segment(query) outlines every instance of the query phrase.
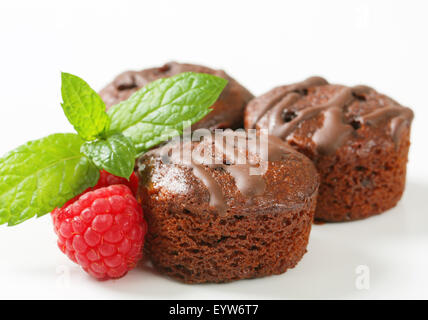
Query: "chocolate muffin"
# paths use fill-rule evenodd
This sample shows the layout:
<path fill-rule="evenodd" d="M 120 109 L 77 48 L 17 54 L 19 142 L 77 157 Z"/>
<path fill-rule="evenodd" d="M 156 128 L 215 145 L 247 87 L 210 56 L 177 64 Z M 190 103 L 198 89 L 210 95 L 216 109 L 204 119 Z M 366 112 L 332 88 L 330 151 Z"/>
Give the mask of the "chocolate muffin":
<path fill-rule="evenodd" d="M 380 213 L 395 206 L 401 197 L 405 186 L 406 166 L 409 147 L 410 127 L 413 117 L 413 112 L 390 98 L 366 86 L 348 87 L 330 84 L 324 78 L 312 77 L 302 82 L 275 88 L 250 102 L 245 110 L 245 128 L 268 129 L 269 133 L 289 142 L 294 148 L 312 159 L 320 174 L 321 182 L 315 215 L 315 219 L 326 221 L 345 221 L 365 218 Z"/>
<path fill-rule="evenodd" d="M 248 153 L 238 142 L 226 142 L 230 149 L 220 147 L 227 136 L 235 139 L 238 133 L 228 132 L 213 139 L 205 138 L 201 142 L 171 143 L 149 152 L 139 159 L 140 190 L 139 195 L 149 227 L 145 245 L 146 253 L 160 272 L 187 283 L 222 282 L 279 274 L 295 266 L 305 253 L 314 213 L 319 179 L 312 162 L 276 137 L 269 137 L 267 152 L 255 152 L 253 148 L 248 148 Z M 168 155 L 177 148 L 186 149 L 194 155 L 191 161 Z M 204 152 L 204 159 L 195 158 L 194 153 L 202 148 Z M 240 154 L 245 161 L 235 161 L 233 154 Z M 259 170 L 264 167 L 257 176 L 251 170 Z"/>
<path fill-rule="evenodd" d="M 133 93 L 147 84 L 158 79 L 173 76 L 185 72 L 193 72 L 210 74 L 227 79 L 228 83 L 219 98 L 212 107 L 214 109 L 207 116 L 192 126 L 192 129 L 205 128 L 211 129 L 220 128 L 230 128 L 234 129 L 243 127 L 243 114 L 245 105 L 254 97 L 249 91 L 228 75 L 224 71 L 211 69 L 207 67 L 190 64 L 183 64 L 175 62 L 170 62 L 160 67 L 152 68 L 139 71 L 127 71 L 117 76 L 113 81 L 100 91 L 100 95 L 106 104 L 107 108 L 129 98 Z"/>

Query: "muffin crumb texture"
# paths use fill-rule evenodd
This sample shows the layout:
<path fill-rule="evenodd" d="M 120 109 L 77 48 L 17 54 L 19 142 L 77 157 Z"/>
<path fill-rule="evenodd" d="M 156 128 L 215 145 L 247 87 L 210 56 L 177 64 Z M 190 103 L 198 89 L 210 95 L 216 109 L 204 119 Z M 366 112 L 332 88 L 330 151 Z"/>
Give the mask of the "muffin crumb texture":
<path fill-rule="evenodd" d="M 306 251 L 306 247 L 311 227 L 315 201 L 311 200 L 301 211 L 286 215 L 281 213 L 271 214 L 256 214 L 248 216 L 240 216 L 236 215 L 224 218 L 217 216 L 213 217 L 208 215 L 193 214 L 189 211 L 174 213 L 168 210 L 166 200 L 163 208 L 162 203 L 156 202 L 156 209 L 147 217 L 151 234 L 147 237 L 149 254 L 155 267 L 163 273 L 187 283 L 220 282 L 226 282 L 241 279 L 260 277 L 275 274 L 280 274 L 293 267 L 298 263 Z"/>
<path fill-rule="evenodd" d="M 186 283 L 223 282 L 282 273 L 295 266 L 305 253 L 313 219 L 319 182 L 315 168 L 309 159 L 296 151 L 276 137 L 270 137 L 269 142 L 269 158 L 265 160 L 268 165 L 266 172 L 259 176 L 248 175 L 248 169 L 261 163 L 254 161 L 258 158 L 250 156 L 246 165 L 237 164 L 227 159 L 227 154 L 220 154 L 221 158 L 226 157 L 225 162 L 215 165 L 208 165 L 204 163 L 185 165 L 179 161 L 165 162 L 161 155 L 163 150 L 169 150 L 167 145 L 148 153 L 139 159 L 141 183 L 139 195 L 149 227 L 145 248 L 155 267 L 161 272 Z M 197 142 L 192 144 L 192 150 L 201 144 Z M 214 151 L 212 157 L 220 155 Z M 235 146 L 235 151 L 239 151 L 239 147 Z"/>

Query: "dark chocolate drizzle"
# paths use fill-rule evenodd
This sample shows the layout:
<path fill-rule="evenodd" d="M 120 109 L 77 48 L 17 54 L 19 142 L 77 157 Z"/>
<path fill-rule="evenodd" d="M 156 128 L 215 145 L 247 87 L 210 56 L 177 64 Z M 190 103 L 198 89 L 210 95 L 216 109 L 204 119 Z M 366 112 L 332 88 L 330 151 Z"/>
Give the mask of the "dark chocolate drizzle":
<path fill-rule="evenodd" d="M 363 123 L 374 126 L 378 125 L 382 120 L 387 119 L 391 119 L 390 126 L 390 130 L 392 138 L 397 147 L 398 143 L 399 145 L 400 138 L 404 130 L 409 124 L 413 120 L 414 114 L 412 110 L 408 108 L 397 106 L 390 106 L 377 109 L 365 115 L 359 117 L 358 120 Z"/>
<path fill-rule="evenodd" d="M 257 110 L 255 110 L 256 116 L 255 114 L 255 119 L 253 123 L 252 128 L 256 128 L 255 127 L 257 123 L 263 116 L 267 112 L 273 107 L 279 103 L 280 105 L 282 99 L 291 93 L 297 93 L 301 94 L 310 87 L 328 84 L 328 83 L 324 78 L 315 76 L 316 77 L 311 77 L 301 82 L 287 86 L 285 87 L 285 91 L 282 92 L 272 100 L 268 103 Z"/>
<path fill-rule="evenodd" d="M 264 193 L 266 188 L 266 183 L 263 175 L 252 175 L 250 169 L 258 167 L 262 165 L 267 165 L 266 161 L 278 161 L 290 152 L 290 147 L 275 137 L 268 137 L 268 144 L 267 155 L 261 152 L 260 156 L 256 162 L 250 160 L 248 154 L 254 150 L 242 151 L 238 147 L 234 138 L 232 146 L 227 139 L 223 140 L 226 144 L 226 148 L 222 148 L 222 144 L 219 144 L 214 138 L 212 146 L 223 158 L 220 163 L 206 164 L 202 160 L 194 158 L 186 162 L 173 156 L 168 158 L 174 163 L 187 166 L 192 169 L 193 175 L 204 184 L 208 191 L 210 196 L 209 205 L 214 208 L 222 216 L 226 215 L 227 211 L 227 203 L 224 196 L 222 187 L 215 179 L 212 172 L 208 168 L 214 169 L 221 168 L 226 171 L 232 176 L 239 191 L 251 201 L 252 197 L 260 195 Z M 236 152 L 244 152 L 245 159 L 245 163 L 236 163 Z M 165 154 L 162 149 L 152 151 L 160 157 L 165 160 Z M 233 131 L 226 131 L 222 137 L 233 134 Z"/>
<path fill-rule="evenodd" d="M 222 168 L 230 174 L 235 179 L 235 183 L 239 191 L 244 195 L 248 197 L 258 196 L 264 193 L 266 186 L 263 176 L 259 175 L 250 175 L 249 172 L 250 166 L 245 164 L 234 164 L 230 165 L 218 164 L 210 165 L 211 168 Z M 203 165 L 193 162 L 192 162 L 190 167 L 191 167 L 196 178 L 199 178 L 206 187 L 210 195 L 210 206 L 216 208 L 219 214 L 225 216 L 227 209 L 226 200 L 225 200 L 221 185 L 213 178 L 212 173 L 205 169 Z"/>
<path fill-rule="evenodd" d="M 210 195 L 210 203 L 209 201 L 210 206 L 216 208 L 218 212 L 222 214 L 226 212 L 226 201 L 225 201 L 221 186 L 217 182 L 204 168 L 204 166 L 196 163 L 192 161 L 191 163 L 191 167 L 196 178 L 198 178 L 206 187 Z"/>
<path fill-rule="evenodd" d="M 232 144 L 224 137 L 231 134 L 231 131 L 226 131 L 221 142 L 213 139 L 212 147 L 219 152 L 226 159 L 222 159 L 221 163 L 213 163 L 206 166 L 214 169 L 221 168 L 226 171 L 232 176 L 239 191 L 245 196 L 250 197 L 262 194 L 265 190 L 266 184 L 262 175 L 250 175 L 250 170 L 252 166 L 247 160 L 245 164 L 240 164 L 236 163 L 236 152 L 242 152 L 237 147 L 235 139 L 233 140 Z M 225 215 L 227 211 L 227 207 L 222 190 L 222 186 L 213 178 L 212 173 L 204 168 L 203 163 L 197 163 L 198 159 L 192 159 L 191 163 L 191 167 L 195 176 L 204 183 L 210 195 L 210 206 L 214 207 L 220 215 Z M 226 143 L 226 148 L 223 148 L 223 143 Z M 247 155 L 244 155 L 246 160 Z"/>
<path fill-rule="evenodd" d="M 323 154 L 332 154 L 345 143 L 349 136 L 351 136 L 355 129 L 350 123 L 345 122 L 344 113 L 348 106 L 355 100 L 369 93 L 372 89 L 366 86 L 345 87 L 339 91 L 326 103 L 322 105 L 306 108 L 295 112 L 295 116 L 290 119 L 284 120 L 283 114 L 288 109 L 302 97 L 302 93 L 311 87 L 325 85 L 329 84 L 325 79 L 317 77 L 313 77 L 299 83 L 285 87 L 286 89 L 258 110 L 255 117 L 256 120 L 252 127 L 256 127 L 258 121 L 266 117 L 268 124 L 269 133 L 281 138 L 284 140 L 288 137 L 305 121 L 313 118 L 317 116 L 322 112 L 324 116 L 323 125 L 313 133 L 312 139 L 316 146 L 318 153 Z M 356 119 L 361 123 L 376 126 L 383 121 L 391 119 L 390 128 L 392 139 L 397 144 L 404 129 L 410 123 L 413 118 L 413 113 L 411 109 L 400 106 L 387 106 L 375 110 L 365 115 L 360 116 Z"/>

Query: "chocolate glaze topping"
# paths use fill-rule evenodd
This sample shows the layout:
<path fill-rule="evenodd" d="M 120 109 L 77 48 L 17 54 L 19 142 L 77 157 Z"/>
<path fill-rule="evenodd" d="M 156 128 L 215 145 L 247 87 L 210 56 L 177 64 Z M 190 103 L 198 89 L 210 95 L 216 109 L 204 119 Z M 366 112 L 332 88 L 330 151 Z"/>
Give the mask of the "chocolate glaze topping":
<path fill-rule="evenodd" d="M 220 186 L 211 175 L 207 173 L 203 166 L 192 161 L 191 163 L 191 167 L 196 178 L 197 178 L 205 185 L 208 190 L 210 194 L 210 206 L 214 207 L 220 212 L 218 213 L 224 214 L 226 210 L 226 203 Z"/>
<path fill-rule="evenodd" d="M 259 110 L 255 111 L 256 114 L 254 122 L 250 128 L 255 128 L 257 121 L 267 112 L 273 107 L 278 104 L 281 106 L 282 105 L 281 101 L 290 93 L 303 93 L 307 88 L 320 85 L 329 84 L 326 80 L 320 77 L 314 76 L 316 77 L 311 77 L 301 82 L 287 86 L 283 86 L 284 91 L 282 91 L 268 103 L 267 103 L 262 107 Z M 288 106 L 286 101 L 285 103 L 284 107 Z"/>
<path fill-rule="evenodd" d="M 390 123 L 390 129 L 392 137 L 395 143 L 398 144 L 401 134 L 405 127 L 409 125 L 412 120 L 414 116 L 412 109 L 395 106 L 386 107 L 380 108 L 358 118 L 360 122 L 375 126 L 379 124 L 382 120 L 387 119 L 392 119 Z"/>
<path fill-rule="evenodd" d="M 210 206 L 215 208 L 218 213 L 223 216 L 226 215 L 227 207 L 221 185 L 214 179 L 212 173 L 207 168 L 223 170 L 227 172 L 234 178 L 236 186 L 240 192 L 251 200 L 251 197 L 261 195 L 266 191 L 266 184 L 263 173 L 257 174 L 253 171 L 259 169 L 269 161 L 277 161 L 283 158 L 289 153 L 296 153 L 293 149 L 276 137 L 270 136 L 267 139 L 268 147 L 263 153 L 263 149 L 257 153 L 250 146 L 243 149 L 238 139 L 226 139 L 226 137 L 238 137 L 239 133 L 227 129 L 220 137 L 212 135 L 211 139 L 206 137 L 200 142 L 196 142 L 197 146 L 194 149 L 198 148 L 198 152 L 193 152 L 190 160 L 183 150 L 192 150 L 186 143 L 174 145 L 171 147 L 165 146 L 151 151 L 147 154 L 161 160 L 165 163 L 172 163 L 186 166 L 192 169 L 193 175 L 204 184 L 208 191 L 210 196 Z M 199 151 L 209 152 L 207 157 L 201 156 Z M 248 141 L 248 137 L 242 136 L 246 141 Z M 262 139 L 259 135 L 257 139 Z"/>
<path fill-rule="evenodd" d="M 263 101 L 263 96 L 254 100 L 260 99 L 258 108 L 254 110 L 253 123 L 249 123 L 252 128 L 257 128 L 259 120 L 267 120 L 267 126 L 270 133 L 285 140 L 287 137 L 291 136 L 294 132 L 304 121 L 312 119 L 322 113 L 324 117 L 322 126 L 313 133 L 312 139 L 319 154 L 330 154 L 334 153 L 336 149 L 342 146 L 345 142 L 353 133 L 355 129 L 349 122 L 346 122 L 344 115 L 349 105 L 357 99 L 364 99 L 364 95 L 374 92 L 372 88 L 365 86 L 345 87 L 337 92 L 327 103 L 304 108 L 293 113 L 293 117 L 287 116 L 288 109 L 292 106 L 304 96 L 309 88 L 318 86 L 329 85 L 325 79 L 318 77 L 313 77 L 296 84 L 277 88 L 278 92 L 269 97 L 269 101 Z M 403 107 L 398 105 L 388 105 L 357 117 L 358 122 L 372 126 L 378 126 L 382 121 L 390 120 L 390 131 L 393 141 L 397 144 L 404 128 L 409 125 L 413 117 L 413 112 L 408 108 Z"/>

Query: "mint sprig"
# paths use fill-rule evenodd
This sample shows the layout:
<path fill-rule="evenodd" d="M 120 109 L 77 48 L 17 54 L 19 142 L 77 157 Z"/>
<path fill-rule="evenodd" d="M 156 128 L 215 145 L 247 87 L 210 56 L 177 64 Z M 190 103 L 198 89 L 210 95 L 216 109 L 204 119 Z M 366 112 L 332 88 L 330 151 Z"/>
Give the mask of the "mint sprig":
<path fill-rule="evenodd" d="M 131 141 L 120 133 L 116 133 L 106 138 L 88 142 L 82 145 L 81 152 L 89 158 L 99 168 L 101 168 L 117 176 L 129 178 L 133 171 L 136 155 L 136 151 L 134 146 Z"/>
<path fill-rule="evenodd" d="M 170 78 L 160 79 L 149 84 L 132 95 L 129 99 L 118 104 L 109 109 L 108 113 L 111 119 L 110 130 L 121 132 L 132 140 L 138 152 L 143 152 L 164 141 L 182 132 L 184 120 L 194 124 L 212 111 L 208 108 L 213 105 L 226 85 L 228 80 L 207 74 L 202 74 L 190 72 L 186 72 Z"/>
<path fill-rule="evenodd" d="M 158 80 L 139 90 L 127 100 L 113 107 L 106 114 L 104 103 L 99 95 L 84 81 L 78 77 L 67 73 L 62 73 L 62 107 L 67 118 L 79 134 L 54 134 L 41 139 L 29 142 L 6 154 L 0 161 L 0 225 L 6 223 L 10 226 L 18 224 L 34 216 L 41 216 L 60 206 L 86 189 L 95 185 L 99 178 L 99 170 L 103 169 L 117 176 L 129 178 L 133 170 L 136 156 L 172 137 L 181 133 L 184 128 L 183 123 L 192 124 L 200 120 L 211 111 L 211 107 L 227 84 L 226 80 L 211 75 L 196 73 L 184 73 L 170 78 Z"/>
<path fill-rule="evenodd" d="M 74 75 L 67 73 L 62 73 L 61 76 L 62 82 L 61 91 L 63 100 L 62 107 L 67 118 L 81 137 L 86 140 L 93 140 L 102 136 L 104 132 L 108 127 L 110 120 L 105 111 L 105 105 L 100 96 L 82 79 Z"/>
<path fill-rule="evenodd" d="M 54 134 L 44 138 L 27 143 L 10 152 L 0 159 L 0 225 L 7 222 L 9 226 L 18 224 L 36 215 L 40 216 L 63 204 L 70 199 L 97 183 L 99 176 L 99 171 L 80 151 L 83 141 L 77 134 Z"/>

